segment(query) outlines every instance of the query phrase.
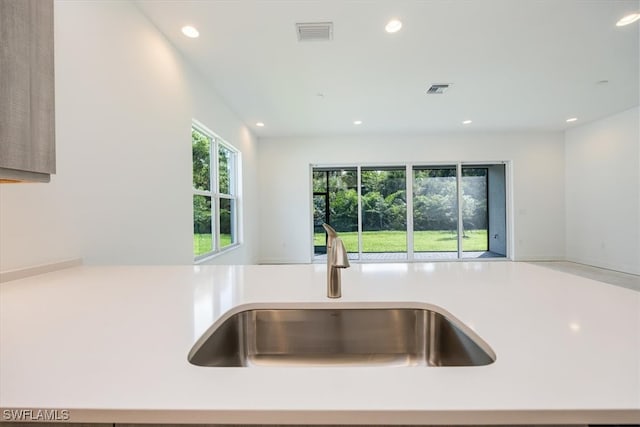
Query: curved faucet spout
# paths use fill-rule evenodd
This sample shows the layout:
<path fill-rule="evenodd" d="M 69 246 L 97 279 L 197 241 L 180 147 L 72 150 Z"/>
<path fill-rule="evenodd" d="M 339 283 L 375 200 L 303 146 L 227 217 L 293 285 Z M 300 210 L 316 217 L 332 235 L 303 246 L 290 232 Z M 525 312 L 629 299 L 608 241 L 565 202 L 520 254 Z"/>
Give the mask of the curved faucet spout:
<path fill-rule="evenodd" d="M 337 235 L 336 231 L 330 226 L 324 222 L 323 226 L 327 232 L 328 237 L 327 242 L 327 296 L 330 298 L 341 298 L 341 278 L 340 269 L 350 267 L 347 251 L 342 240 Z"/>
<path fill-rule="evenodd" d="M 329 250 L 333 247 L 333 243 L 334 241 L 337 237 L 337 232 L 329 225 L 325 223 L 321 224 L 325 230 L 326 230 L 328 238 L 327 239 L 327 255 L 329 254 Z"/>
<path fill-rule="evenodd" d="M 331 265 L 336 268 L 346 268 L 350 267 L 347 251 L 342 240 L 342 239 L 336 237 L 333 243 L 333 247 L 331 253 Z"/>
<path fill-rule="evenodd" d="M 337 232 L 331 226 L 326 223 L 323 223 L 322 225 L 324 229 L 325 229 L 331 238 L 333 238 L 337 237 Z"/>

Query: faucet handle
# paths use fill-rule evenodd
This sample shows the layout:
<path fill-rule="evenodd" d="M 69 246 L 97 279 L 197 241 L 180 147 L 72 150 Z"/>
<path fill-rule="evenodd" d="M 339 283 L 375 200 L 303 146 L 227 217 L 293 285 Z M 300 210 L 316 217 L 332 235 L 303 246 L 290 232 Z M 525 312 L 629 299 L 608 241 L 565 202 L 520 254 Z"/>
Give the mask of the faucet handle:
<path fill-rule="evenodd" d="M 348 255 L 347 251 L 342 240 L 342 239 L 335 237 L 333 248 L 331 252 L 331 266 L 338 268 L 349 268 L 350 266 Z"/>

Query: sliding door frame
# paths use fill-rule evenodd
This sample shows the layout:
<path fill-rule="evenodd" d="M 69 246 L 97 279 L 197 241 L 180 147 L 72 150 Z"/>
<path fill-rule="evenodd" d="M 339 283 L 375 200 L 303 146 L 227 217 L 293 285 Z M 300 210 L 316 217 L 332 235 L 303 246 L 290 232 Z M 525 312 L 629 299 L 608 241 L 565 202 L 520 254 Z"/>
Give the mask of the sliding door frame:
<path fill-rule="evenodd" d="M 414 167 L 456 167 L 457 229 L 457 259 L 434 259 L 427 262 L 498 261 L 513 260 L 515 256 L 514 243 L 515 242 L 513 216 L 513 176 L 511 159 L 500 161 L 466 161 L 444 162 L 382 162 L 323 164 L 310 164 L 309 169 L 310 218 L 311 240 L 310 258 L 313 263 L 315 254 L 314 247 L 314 222 L 313 215 L 314 203 L 313 172 L 314 168 L 331 169 L 356 169 L 357 174 L 358 222 L 358 254 L 357 262 L 370 262 L 363 259 L 362 224 L 362 169 L 381 167 L 392 167 L 405 168 L 406 212 L 407 210 L 406 225 L 407 262 L 426 262 L 425 260 L 416 260 L 414 253 L 414 243 L 413 182 L 413 175 Z M 504 165 L 505 175 L 506 257 L 488 258 L 463 258 L 463 235 L 464 231 L 463 214 L 462 168 L 466 166 L 490 166 L 493 165 Z M 399 260 L 376 260 L 376 262 L 399 262 Z"/>

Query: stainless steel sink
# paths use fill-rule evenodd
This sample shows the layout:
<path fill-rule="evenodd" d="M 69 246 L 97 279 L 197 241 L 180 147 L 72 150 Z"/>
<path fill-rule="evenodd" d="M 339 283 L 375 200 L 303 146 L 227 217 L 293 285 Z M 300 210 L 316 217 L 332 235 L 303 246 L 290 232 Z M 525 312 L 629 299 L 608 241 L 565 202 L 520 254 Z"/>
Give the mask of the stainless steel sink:
<path fill-rule="evenodd" d="M 291 366 L 476 366 L 492 364 L 495 360 L 495 355 L 489 346 L 471 330 L 462 325 L 458 326 L 442 314 L 434 310 L 415 308 L 252 308 L 236 313 L 212 326 L 194 346 L 187 359 L 194 365 L 216 367 Z"/>

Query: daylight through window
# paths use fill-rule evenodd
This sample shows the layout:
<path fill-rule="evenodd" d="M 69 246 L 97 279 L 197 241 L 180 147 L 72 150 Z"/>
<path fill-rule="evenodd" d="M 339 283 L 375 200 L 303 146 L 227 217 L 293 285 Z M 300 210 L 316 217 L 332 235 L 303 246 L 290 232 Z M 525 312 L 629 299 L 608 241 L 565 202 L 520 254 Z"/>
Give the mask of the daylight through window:
<path fill-rule="evenodd" d="M 321 223 L 326 222 L 336 229 L 343 241 L 351 259 L 382 261 L 387 260 L 418 260 L 507 257 L 505 164 L 458 164 L 448 165 L 422 165 L 323 167 L 312 167 L 313 185 L 314 257 L 321 261 L 326 255 L 326 235 Z"/>
<path fill-rule="evenodd" d="M 193 240 L 194 256 L 196 260 L 206 257 L 238 244 L 237 233 L 238 214 L 237 203 L 237 173 L 238 153 L 230 146 L 212 133 L 206 130 L 201 126 L 195 124 L 192 128 L 193 195 Z"/>

